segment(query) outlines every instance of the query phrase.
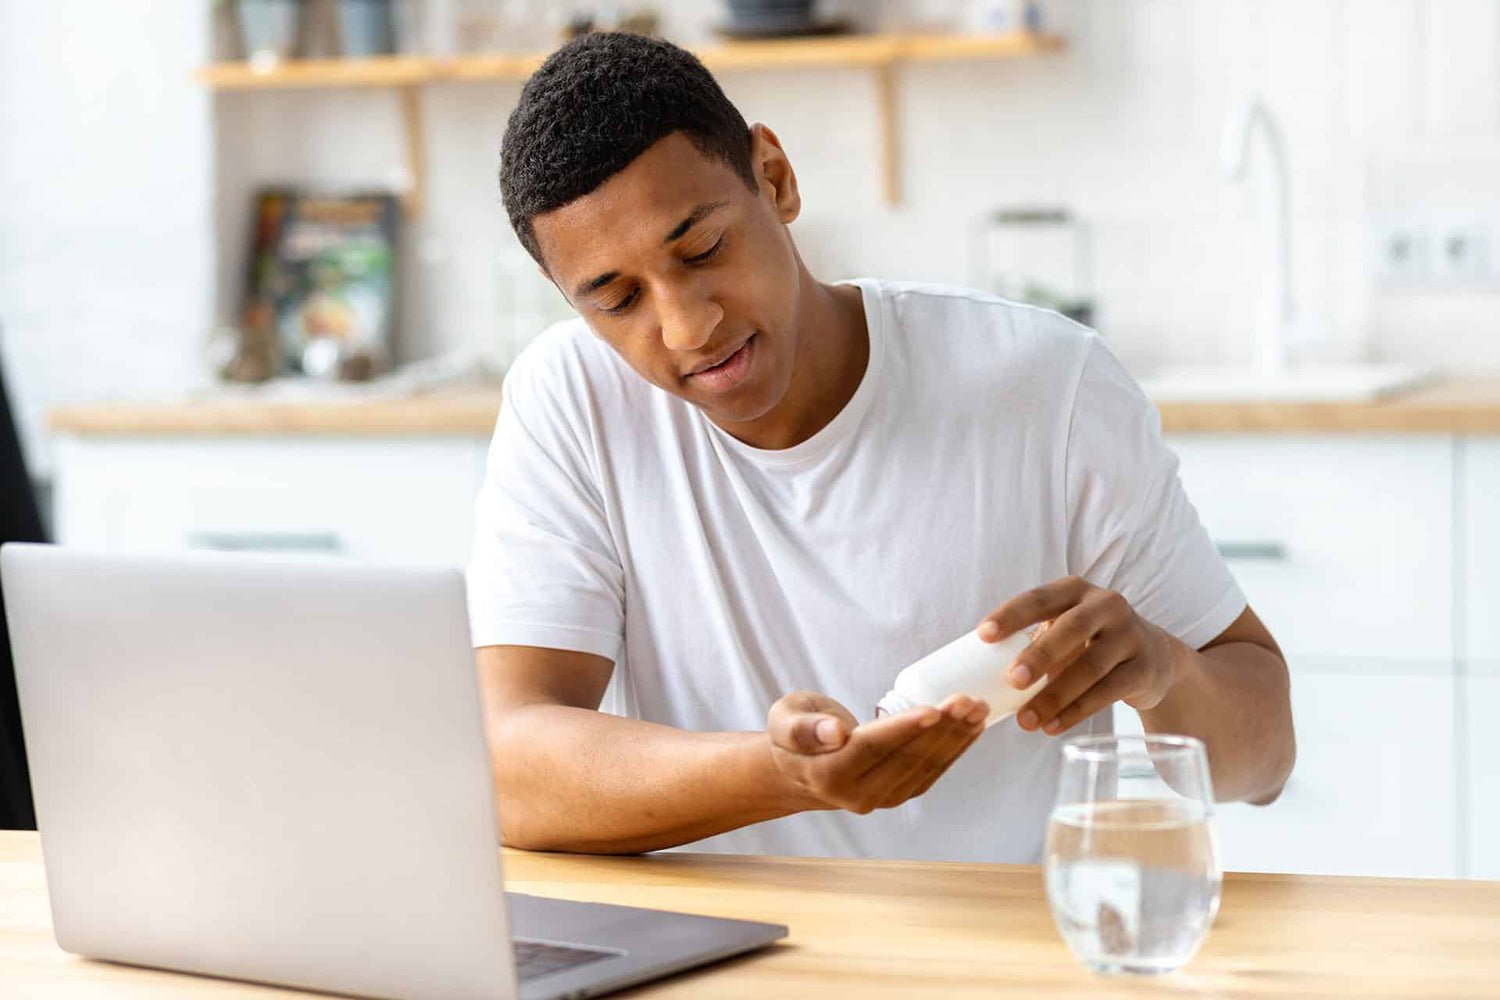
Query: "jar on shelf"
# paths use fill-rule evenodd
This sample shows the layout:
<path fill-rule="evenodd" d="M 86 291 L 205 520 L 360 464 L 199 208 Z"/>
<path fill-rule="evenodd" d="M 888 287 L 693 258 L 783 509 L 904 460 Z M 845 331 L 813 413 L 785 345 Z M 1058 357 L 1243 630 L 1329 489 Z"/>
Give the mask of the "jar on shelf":
<path fill-rule="evenodd" d="M 1068 208 L 1056 206 L 1009 206 L 992 210 L 976 220 L 971 236 L 970 261 L 970 284 L 1010 299 L 1055 310 L 1087 326 L 1095 326 L 1096 303 L 1093 285 L 1092 239 L 1088 227 Z"/>

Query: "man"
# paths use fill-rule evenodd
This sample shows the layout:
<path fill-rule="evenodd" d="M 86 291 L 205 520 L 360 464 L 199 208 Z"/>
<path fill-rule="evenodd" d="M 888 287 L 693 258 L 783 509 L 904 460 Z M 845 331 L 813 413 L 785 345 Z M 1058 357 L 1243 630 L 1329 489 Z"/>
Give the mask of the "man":
<path fill-rule="evenodd" d="M 1036 862 L 1058 773 L 1058 733 L 1109 732 L 1116 700 L 1139 711 L 1147 730 L 1195 734 L 1206 742 L 1218 797 L 1268 802 L 1278 795 L 1295 757 L 1286 665 L 1197 522 L 1150 404 L 1093 334 L 1055 314 L 965 291 L 870 281 L 822 285 L 807 272 L 789 230 L 802 204 L 792 165 L 771 129 L 748 126 L 693 56 L 661 41 L 611 33 L 578 39 L 553 55 L 525 86 L 503 142 L 500 186 L 515 233 L 581 317 L 543 333 L 510 370 L 479 509 L 469 597 L 504 840 L 515 847 L 584 852 L 644 852 L 714 837 L 702 848 L 773 854 Z M 984 731 L 985 705 L 967 697 L 863 723 L 900 668 L 972 628 L 991 641 L 1041 622 L 1051 625 L 1010 670 L 1017 689 L 1046 673 L 1052 680 L 1015 717 Z"/>

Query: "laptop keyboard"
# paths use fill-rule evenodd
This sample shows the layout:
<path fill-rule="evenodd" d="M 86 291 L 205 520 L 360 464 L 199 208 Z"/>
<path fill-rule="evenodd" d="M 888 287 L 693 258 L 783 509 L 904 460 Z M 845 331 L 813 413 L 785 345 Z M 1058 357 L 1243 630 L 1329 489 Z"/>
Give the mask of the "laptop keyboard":
<path fill-rule="evenodd" d="M 623 954 L 617 951 L 566 945 L 549 942 L 517 938 L 513 940 L 517 978 L 523 982 L 586 965 Z"/>

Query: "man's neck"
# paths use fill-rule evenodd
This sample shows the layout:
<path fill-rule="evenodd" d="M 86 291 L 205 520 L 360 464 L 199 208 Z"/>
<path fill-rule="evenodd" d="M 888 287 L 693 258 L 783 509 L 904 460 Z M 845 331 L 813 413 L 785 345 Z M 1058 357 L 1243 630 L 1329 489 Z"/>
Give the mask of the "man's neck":
<path fill-rule="evenodd" d="M 750 446 L 770 450 L 787 449 L 808 440 L 835 418 L 850 401 L 861 382 L 868 362 L 870 349 L 861 288 L 849 285 L 825 285 L 816 281 L 804 270 L 805 289 L 798 317 L 797 351 L 791 383 L 783 399 L 772 411 L 754 422 L 723 428 Z"/>

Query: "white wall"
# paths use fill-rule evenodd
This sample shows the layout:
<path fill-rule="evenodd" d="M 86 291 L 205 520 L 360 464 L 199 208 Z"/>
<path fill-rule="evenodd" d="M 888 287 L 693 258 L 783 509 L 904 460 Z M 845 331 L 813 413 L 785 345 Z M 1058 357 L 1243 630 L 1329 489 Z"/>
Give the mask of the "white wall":
<path fill-rule="evenodd" d="M 1237 187 L 1223 181 L 1218 164 L 1221 127 L 1235 99 L 1250 91 L 1262 92 L 1285 126 L 1291 156 L 1296 285 L 1310 332 L 1304 355 L 1428 360 L 1455 368 L 1500 367 L 1500 296 L 1492 292 L 1392 293 L 1373 285 L 1367 264 L 1367 219 L 1409 210 L 1459 163 L 1500 154 L 1500 0 L 1055 0 L 1052 7 L 1074 37 L 1066 55 L 1029 61 L 921 65 L 902 70 L 900 92 L 905 202 L 893 210 L 879 204 L 876 118 L 871 75 L 859 70 L 724 73 L 721 81 L 748 117 L 776 128 L 799 168 L 807 208 L 795 230 L 814 269 L 829 277 L 864 274 L 964 283 L 973 274 L 964 236 L 977 212 L 1000 203 L 1058 201 L 1072 205 L 1094 228 L 1101 326 L 1125 358 L 1143 368 L 1157 360 L 1244 360 L 1261 281 L 1259 181 Z M 406 350 L 419 355 L 484 333 L 500 308 L 495 254 L 512 245 L 494 186 L 498 138 L 519 86 L 495 82 L 428 89 L 432 211 L 418 229 L 426 263 L 411 267 Z M 256 95 L 220 98 L 220 132 L 272 137 L 263 149 L 222 176 L 231 206 L 244 204 L 253 185 L 285 176 L 322 181 L 387 176 L 401 164 L 394 101 L 381 94 Z M 692 0 L 663 3 L 675 38 L 702 40 L 715 7 Z M 1419 151 L 1429 159 L 1416 184 L 1370 196 L 1370 175 Z M 934 17 L 963 10 L 962 0 L 914 4 Z M 1483 195 L 1500 206 L 1500 188 Z"/>
<path fill-rule="evenodd" d="M 8 379 L 24 415 L 23 432 L 39 472 L 46 466 L 39 433 L 43 408 L 54 401 L 111 396 L 148 397 L 179 391 L 196 375 L 195 366 L 212 312 L 211 123 L 208 97 L 188 82 L 208 51 L 209 0 L 138 0 L 124 5 L 87 0 L 0 0 L 0 322 Z"/>
<path fill-rule="evenodd" d="M 1073 34 L 1067 53 L 1037 60 L 911 66 L 900 73 L 905 202 L 895 210 L 879 205 L 874 82 L 864 70 L 724 73 L 721 81 L 748 117 L 776 127 L 799 169 L 807 210 L 794 229 L 817 273 L 832 278 L 856 273 L 963 283 L 969 274 L 964 235 L 976 213 L 1003 202 L 1064 201 L 1094 226 L 1101 327 L 1128 362 L 1245 359 L 1261 273 L 1256 185 L 1229 186 L 1218 171 L 1220 128 L 1235 97 L 1261 91 L 1286 128 L 1292 165 L 1296 279 L 1304 313 L 1325 328 L 1304 354 L 1427 360 L 1455 369 L 1500 368 L 1500 295 L 1491 290 L 1416 292 L 1378 288 L 1367 267 L 1368 220 L 1420 211 L 1466 211 L 1485 200 L 1500 205 L 1500 0 L 1053 0 Z M 204 94 L 187 81 L 207 50 L 207 1 L 123 4 L 0 2 L 0 301 L 22 396 L 33 411 L 48 400 L 164 391 L 189 379 L 198 338 L 214 312 L 227 317 L 240 288 L 247 209 L 255 186 L 272 181 L 391 184 L 403 169 L 396 98 L 386 91 Z M 514 252 L 494 182 L 500 133 L 520 87 L 509 82 L 426 88 L 430 211 L 409 233 L 401 353 L 413 357 L 509 334 L 504 255 Z M 720 7 L 697 0 L 666 0 L 667 26 L 681 41 L 701 40 Z M 208 217 L 220 232 L 217 270 L 204 256 Z M 936 16 L 962 9 L 961 0 L 924 0 L 914 5 Z"/>

